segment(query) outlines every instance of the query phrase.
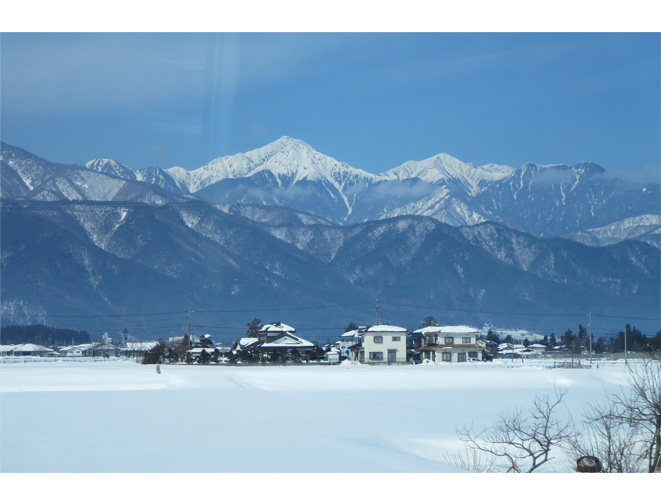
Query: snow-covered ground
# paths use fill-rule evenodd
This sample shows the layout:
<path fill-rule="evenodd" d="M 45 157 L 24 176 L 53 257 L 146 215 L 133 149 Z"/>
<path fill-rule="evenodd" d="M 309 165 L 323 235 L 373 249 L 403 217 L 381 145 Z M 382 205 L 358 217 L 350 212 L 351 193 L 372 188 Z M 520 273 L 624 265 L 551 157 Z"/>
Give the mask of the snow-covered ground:
<path fill-rule="evenodd" d="M 330 366 L 247 367 L 162 365 L 160 375 L 153 366 L 143 366 L 133 361 L 6 362 L 0 365 L 0 472 L 173 472 L 177 473 L 238 472 L 299 473 L 462 472 L 447 462 L 447 455 L 463 449 L 455 430 L 471 422 L 477 426 L 491 424 L 501 412 L 529 406 L 537 394 L 552 394 L 555 386 L 568 390 L 561 413 L 579 419 L 584 404 L 626 385 L 623 363 L 612 362 L 588 369 L 549 369 L 550 361 L 529 361 L 524 365 L 510 362 L 390 367 Z M 573 465 L 559 454 L 545 469 L 554 472 L 570 472 Z"/>

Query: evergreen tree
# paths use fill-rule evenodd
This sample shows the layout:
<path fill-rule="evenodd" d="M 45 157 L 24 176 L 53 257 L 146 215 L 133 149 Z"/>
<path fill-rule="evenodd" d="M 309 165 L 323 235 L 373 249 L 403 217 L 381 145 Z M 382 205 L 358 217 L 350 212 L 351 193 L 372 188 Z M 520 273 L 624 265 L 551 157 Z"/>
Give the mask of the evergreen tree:
<path fill-rule="evenodd" d="M 148 351 L 144 352 L 143 357 L 142 364 L 158 364 L 162 363 L 165 357 L 166 346 L 163 341 L 159 341 L 157 345 Z"/>
<path fill-rule="evenodd" d="M 650 351 L 650 347 L 648 339 L 634 326 L 629 333 L 630 339 L 628 342 L 628 349 L 637 352 L 645 352 Z"/>
<path fill-rule="evenodd" d="M 498 334 L 490 329 L 489 329 L 487 334 L 487 338 L 486 339 L 493 342 L 498 345 L 501 344 L 501 340 Z"/>
<path fill-rule="evenodd" d="M 572 342 L 575 337 L 571 329 L 567 329 L 561 339 L 561 344 L 566 346 L 567 348 L 571 348 Z"/>
<path fill-rule="evenodd" d="M 557 341 L 556 337 L 554 333 L 551 333 L 551 334 L 549 338 L 549 347 L 552 348 L 556 347 L 557 345 Z"/>
<path fill-rule="evenodd" d="M 612 342 L 611 348 L 613 353 L 620 353 L 624 352 L 625 340 L 625 333 L 621 331 L 617 333 L 617 334 Z M 628 340 L 627 343 L 628 346 Z"/>
<path fill-rule="evenodd" d="M 427 327 L 436 326 L 438 325 L 437 321 L 434 316 L 429 316 L 425 317 L 420 327 L 423 328 Z"/>
<path fill-rule="evenodd" d="M 206 364 L 210 361 L 211 357 L 207 351 L 205 350 L 201 350 L 203 351 L 199 354 L 198 361 L 201 364 Z"/>
<path fill-rule="evenodd" d="M 661 330 L 659 331 L 658 331 L 655 337 L 651 338 L 649 343 L 650 347 L 650 351 L 653 352 L 657 353 L 661 352 Z"/>
<path fill-rule="evenodd" d="M 10 326 L 2 327 L 0 337 L 0 344 L 11 344 L 32 343 L 46 345 L 65 346 L 73 344 L 78 345 L 90 342 L 90 335 L 85 331 L 78 331 L 70 329 L 57 328 L 41 325 L 32 325 L 28 326 Z"/>
<path fill-rule="evenodd" d="M 344 330 L 345 333 L 351 331 L 356 330 L 359 328 L 352 322 L 350 322 L 346 328 Z"/>
<path fill-rule="evenodd" d="M 526 347 L 526 348 L 530 346 L 530 342 L 528 338 L 526 337 L 523 341 L 523 346 Z"/>
<path fill-rule="evenodd" d="M 249 323 L 247 324 L 248 328 L 246 332 L 246 337 L 255 338 L 257 338 L 259 329 L 261 329 L 262 325 L 261 319 L 255 318 Z"/>

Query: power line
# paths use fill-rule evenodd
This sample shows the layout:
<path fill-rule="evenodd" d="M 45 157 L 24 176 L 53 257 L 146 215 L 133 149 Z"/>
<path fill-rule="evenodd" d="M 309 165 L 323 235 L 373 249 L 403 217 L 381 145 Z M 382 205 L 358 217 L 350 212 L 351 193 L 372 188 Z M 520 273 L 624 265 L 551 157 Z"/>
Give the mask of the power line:
<path fill-rule="evenodd" d="M 382 302 L 382 304 L 407 308 L 413 308 L 423 310 L 433 310 L 450 313 L 455 312 L 478 314 L 485 314 L 529 316 L 546 316 L 586 317 L 586 313 L 558 313 L 544 312 L 540 313 L 536 312 L 509 312 L 478 310 L 432 307 L 426 306 L 402 304 L 387 302 Z M 616 318 L 621 319 L 655 321 L 661 321 L 661 317 L 657 318 L 649 318 L 624 315 L 621 316 L 597 314 L 593 313 L 593 317 Z"/>
<path fill-rule="evenodd" d="M 228 310 L 195 310 L 195 313 L 253 313 L 293 311 L 348 307 L 367 305 L 371 305 L 371 302 L 363 302 L 361 303 L 354 303 L 326 305 L 304 306 L 285 308 L 259 308 Z M 55 315 L 48 314 L 43 316 L 43 318 L 111 318 L 134 317 L 141 317 L 186 314 L 188 310 L 182 311 L 161 312 L 139 313 L 118 314 L 96 315 L 78 315 L 74 314 L 66 315 L 59 314 Z"/>

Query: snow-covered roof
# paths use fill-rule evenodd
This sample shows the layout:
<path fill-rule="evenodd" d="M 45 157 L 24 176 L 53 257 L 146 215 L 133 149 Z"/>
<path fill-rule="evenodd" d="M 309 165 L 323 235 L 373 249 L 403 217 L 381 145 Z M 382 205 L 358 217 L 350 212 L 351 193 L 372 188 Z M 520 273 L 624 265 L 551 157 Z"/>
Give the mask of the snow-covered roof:
<path fill-rule="evenodd" d="M 480 333 L 479 329 L 468 326 L 460 325 L 452 325 L 450 326 L 430 326 L 415 330 L 413 333 L 416 334 L 441 333 L 459 333 L 463 334 L 470 333 Z"/>
<path fill-rule="evenodd" d="M 542 344 L 537 343 L 529 345 L 529 348 L 546 348 L 546 346 Z"/>
<path fill-rule="evenodd" d="M 267 324 L 262 327 L 259 332 L 295 332 L 295 328 L 285 324 L 279 323 L 273 323 Z"/>
<path fill-rule="evenodd" d="M 358 337 L 360 333 L 361 332 L 357 329 L 353 330 L 351 330 L 344 333 L 339 337 L 343 338 L 349 338 Z"/>
<path fill-rule="evenodd" d="M 241 347 L 245 347 L 249 346 L 260 340 L 258 338 L 250 337 L 244 337 L 239 340 L 239 346 Z"/>
<path fill-rule="evenodd" d="M 509 349 L 521 349 L 525 348 L 524 345 L 520 344 L 504 343 L 502 343 L 498 345 L 498 350 Z"/>
<path fill-rule="evenodd" d="M 382 324 L 378 325 L 374 325 L 367 329 L 367 332 L 407 332 L 408 329 L 397 326 L 386 324 Z"/>
<path fill-rule="evenodd" d="M 37 351 L 40 352 L 47 351 L 51 351 L 53 349 L 31 343 L 26 343 L 15 346 L 12 351 L 33 352 Z"/>
<path fill-rule="evenodd" d="M 293 347 L 309 347 L 311 348 L 315 346 L 314 344 L 304 339 L 290 333 L 286 333 L 285 335 L 272 341 L 266 342 L 261 345 L 262 348 Z"/>
<path fill-rule="evenodd" d="M 158 345 L 158 341 L 149 341 L 147 342 L 127 342 L 125 347 L 129 350 L 138 351 L 147 351 L 153 348 Z"/>
<path fill-rule="evenodd" d="M 519 354 L 528 353 L 532 352 L 532 350 L 528 348 L 523 347 L 521 348 L 505 349 L 497 352 L 500 354 Z"/>
<path fill-rule="evenodd" d="M 204 351 L 209 354 L 213 354 L 216 349 L 217 348 L 213 348 L 199 347 L 200 348 L 195 348 L 187 350 L 187 353 L 196 354 L 201 354 L 203 350 Z"/>

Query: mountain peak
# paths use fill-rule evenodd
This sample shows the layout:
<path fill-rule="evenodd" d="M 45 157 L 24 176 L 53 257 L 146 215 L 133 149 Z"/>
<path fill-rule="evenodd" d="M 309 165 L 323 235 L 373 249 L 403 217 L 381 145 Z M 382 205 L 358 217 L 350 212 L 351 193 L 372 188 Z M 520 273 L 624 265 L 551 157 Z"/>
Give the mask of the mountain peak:
<path fill-rule="evenodd" d="M 297 151 L 308 151 L 316 153 L 319 153 L 305 141 L 287 136 L 282 136 L 276 140 L 262 147 L 244 153 L 247 155 L 254 152 L 257 153 L 274 153 L 292 150 Z"/>
<path fill-rule="evenodd" d="M 455 181 L 461 183 L 473 195 L 478 192 L 485 181 L 497 181 L 508 177 L 515 171 L 510 166 L 491 164 L 477 167 L 471 163 L 466 163 L 446 153 L 441 153 L 421 161 L 409 161 L 381 175 L 386 180 L 398 179 L 402 180 L 412 178 L 416 178 L 431 184 L 437 184 Z"/>

